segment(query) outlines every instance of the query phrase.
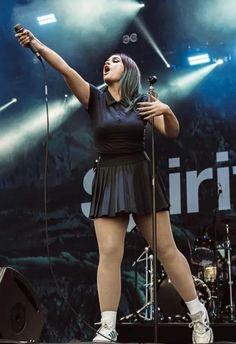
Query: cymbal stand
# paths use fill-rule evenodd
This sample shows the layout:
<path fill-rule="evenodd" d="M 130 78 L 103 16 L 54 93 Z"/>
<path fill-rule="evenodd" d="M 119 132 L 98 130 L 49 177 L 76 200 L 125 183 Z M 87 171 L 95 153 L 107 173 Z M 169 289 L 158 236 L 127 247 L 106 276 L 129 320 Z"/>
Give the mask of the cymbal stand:
<path fill-rule="evenodd" d="M 120 321 L 136 319 L 135 320 L 149 321 L 153 320 L 154 312 L 154 278 L 153 259 L 153 255 L 149 253 L 150 246 L 144 248 L 144 250 L 142 254 L 137 258 L 131 266 L 135 266 L 137 263 L 145 261 L 145 304 L 138 310 L 136 312 L 120 318 Z"/>
<path fill-rule="evenodd" d="M 221 198 L 223 194 L 222 192 L 222 188 L 220 183 L 218 183 L 217 186 L 217 204 L 214 210 L 213 216 L 212 225 L 214 236 L 214 246 L 213 250 L 214 254 L 214 264 L 216 271 L 216 284 L 212 291 L 214 290 L 212 298 L 212 303 L 213 301 L 212 308 L 212 313 L 211 315 L 216 321 L 219 317 L 220 307 L 219 302 L 220 298 L 219 287 L 219 281 L 218 260 L 218 251 L 216 243 L 217 243 L 217 231 L 216 226 L 217 214 L 219 211 L 219 202 L 220 196 Z"/>
<path fill-rule="evenodd" d="M 227 255 L 228 276 L 229 294 L 229 299 L 230 303 L 229 306 L 226 307 L 229 308 L 229 321 L 236 322 L 235 306 L 233 302 L 233 296 L 232 287 L 233 285 L 231 267 L 231 245 L 229 231 L 229 224 L 227 223 L 225 224 L 226 234 L 226 244 L 225 248 Z"/>
<path fill-rule="evenodd" d="M 146 321 L 150 321 L 153 320 L 154 312 L 154 280 L 153 259 L 153 255 L 149 255 L 149 247 L 146 247 L 144 253 L 145 251 L 145 258 L 137 260 L 138 262 L 145 261 L 145 305 L 137 311 L 137 313 L 142 319 Z"/>

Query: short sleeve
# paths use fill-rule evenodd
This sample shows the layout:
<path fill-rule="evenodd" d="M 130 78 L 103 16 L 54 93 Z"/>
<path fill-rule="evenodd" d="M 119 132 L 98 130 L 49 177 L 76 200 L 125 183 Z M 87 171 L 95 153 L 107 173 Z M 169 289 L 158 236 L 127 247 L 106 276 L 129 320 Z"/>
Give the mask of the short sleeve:
<path fill-rule="evenodd" d="M 90 93 L 88 107 L 88 113 L 92 115 L 92 114 L 97 107 L 98 102 L 101 96 L 101 92 L 98 88 L 91 84 L 90 85 Z"/>

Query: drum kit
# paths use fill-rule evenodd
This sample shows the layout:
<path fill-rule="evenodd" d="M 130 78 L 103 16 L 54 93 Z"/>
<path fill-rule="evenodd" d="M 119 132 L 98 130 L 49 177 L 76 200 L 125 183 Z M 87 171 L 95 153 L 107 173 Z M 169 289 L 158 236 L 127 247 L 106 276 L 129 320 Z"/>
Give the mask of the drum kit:
<path fill-rule="evenodd" d="M 208 310 L 211 321 L 223 321 L 236 322 L 235 295 L 235 291 L 234 280 L 236 276 L 235 273 L 235 257 L 233 254 L 234 245 L 232 245 L 233 231 L 233 227 L 235 230 L 236 220 L 235 215 L 229 214 L 219 214 L 214 225 L 213 240 L 209 235 L 207 230 L 200 236 L 196 238 L 192 253 L 192 262 L 197 268 L 197 274 L 200 279 L 204 281 L 211 293 L 211 301 L 209 305 Z"/>
<path fill-rule="evenodd" d="M 231 230 L 232 221 L 236 220 L 236 217 L 223 216 L 218 219 L 222 225 L 220 227 L 222 240 L 219 242 L 214 234 L 214 241 L 206 229 L 195 240 L 191 252 L 192 267 L 194 271 L 193 279 L 199 299 L 204 304 L 208 311 L 211 322 L 236 322 L 236 307 L 235 309 L 236 290 L 233 283 L 236 278 L 236 256 L 232 254 L 233 250 L 231 235 Z M 167 275 L 160 264 L 160 271 L 158 271 L 157 292 L 158 322 L 188 322 L 189 320 L 187 307 L 175 289 Z M 132 265 L 145 261 L 145 304 L 134 313 L 127 315 L 119 320 L 124 321 L 134 322 L 139 321 L 150 321 L 154 320 L 154 283 L 153 256 L 150 247 L 145 247 L 144 251 Z"/>

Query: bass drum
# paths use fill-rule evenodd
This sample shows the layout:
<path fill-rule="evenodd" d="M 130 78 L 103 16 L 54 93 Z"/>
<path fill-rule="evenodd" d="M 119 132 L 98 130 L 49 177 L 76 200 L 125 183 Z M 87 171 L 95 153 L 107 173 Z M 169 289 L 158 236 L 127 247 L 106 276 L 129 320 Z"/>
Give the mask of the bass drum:
<path fill-rule="evenodd" d="M 188 310 L 184 302 L 174 287 L 169 279 L 166 276 L 160 283 L 157 290 L 157 295 L 159 315 L 159 321 L 168 322 L 188 322 L 189 318 L 187 314 Z M 211 293 L 209 289 L 205 283 L 200 279 L 194 276 L 193 277 L 195 286 L 198 296 L 200 300 L 205 306 L 209 310 L 211 303 Z"/>

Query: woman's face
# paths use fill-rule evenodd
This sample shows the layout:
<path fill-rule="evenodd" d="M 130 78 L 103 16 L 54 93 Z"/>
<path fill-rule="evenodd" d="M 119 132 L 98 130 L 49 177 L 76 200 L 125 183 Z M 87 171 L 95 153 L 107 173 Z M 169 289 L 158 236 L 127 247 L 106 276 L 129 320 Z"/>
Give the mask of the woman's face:
<path fill-rule="evenodd" d="M 124 71 L 124 66 L 120 56 L 118 55 L 113 55 L 107 59 L 104 65 L 103 70 L 103 74 L 104 82 L 109 85 L 110 84 L 116 82 L 118 82 L 121 78 L 122 75 Z"/>

